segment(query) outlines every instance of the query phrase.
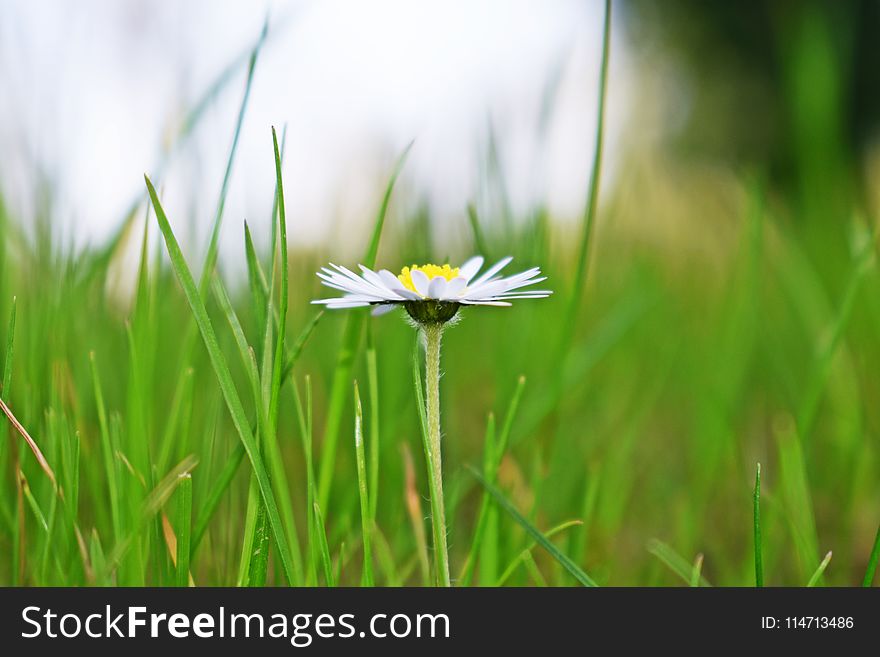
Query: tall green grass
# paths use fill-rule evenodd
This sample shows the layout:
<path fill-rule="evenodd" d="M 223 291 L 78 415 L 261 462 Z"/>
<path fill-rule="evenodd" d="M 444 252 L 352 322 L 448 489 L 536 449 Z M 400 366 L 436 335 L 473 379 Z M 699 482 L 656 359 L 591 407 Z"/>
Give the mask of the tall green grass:
<path fill-rule="evenodd" d="M 466 309 L 461 323 L 445 332 L 442 402 L 447 531 L 453 585 L 872 585 L 880 551 L 878 454 L 880 341 L 880 278 L 875 263 L 875 230 L 856 201 L 843 219 L 823 224 L 830 237 L 844 231 L 853 244 L 848 260 L 816 258 L 813 240 L 799 229 L 803 208 L 756 171 L 734 176 L 725 190 L 732 222 L 718 241 L 700 232 L 709 189 L 675 190 L 690 202 L 692 239 L 666 243 L 626 224 L 626 201 L 668 184 L 659 173 L 647 181 L 625 177 L 600 200 L 602 121 L 583 218 L 576 226 L 556 221 L 543 207 L 522 216 L 494 216 L 478 203 L 462 209 L 450 258 L 457 262 L 476 252 L 545 268 L 554 297 L 505 309 Z M 308 301 L 323 294 L 313 271 L 337 253 L 283 248 L 301 218 L 287 216 L 284 198 L 297 188 L 281 176 L 284 143 L 266 126 L 264 147 L 276 171 L 270 248 L 263 252 L 245 223 L 239 245 L 247 278 L 225 277 L 218 242 L 225 206 L 261 39 L 243 65 L 245 86 L 207 243 L 196 263 L 187 262 L 174 227 L 186 217 L 169 217 L 150 178 L 147 197 L 108 244 L 73 252 L 46 230 L 28 231 L 44 218 L 10 216 L 0 198 L 0 335 L 5 436 L 0 455 L 0 583 L 32 585 L 422 585 L 434 582 L 429 489 L 411 328 L 399 314 L 373 319 L 364 311 L 316 313 Z M 372 222 L 360 236 L 364 264 L 391 268 L 437 257 L 423 231 L 431 216 L 408 216 L 396 201 L 406 151 L 381 174 L 387 181 L 378 207 L 362 209 Z M 140 246 L 133 298 L 122 301 L 106 292 L 127 240 Z M 609 87 L 607 18 L 599 103 Z M 157 232 L 134 229 L 143 216 Z"/>

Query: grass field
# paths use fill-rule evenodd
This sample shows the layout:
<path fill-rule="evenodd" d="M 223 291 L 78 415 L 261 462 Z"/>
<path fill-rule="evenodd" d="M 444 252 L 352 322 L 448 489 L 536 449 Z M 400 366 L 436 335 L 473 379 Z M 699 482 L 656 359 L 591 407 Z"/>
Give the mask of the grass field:
<path fill-rule="evenodd" d="M 461 323 L 445 332 L 441 392 L 447 531 L 452 585 L 858 585 L 871 583 L 878 553 L 875 537 L 880 519 L 880 386 L 880 290 L 873 220 L 853 201 L 840 221 L 826 220 L 809 230 L 804 206 L 753 170 L 727 178 L 721 201 L 698 180 L 687 191 L 693 207 L 674 238 L 641 233 L 625 218 L 672 209 L 633 206 L 645 187 L 636 174 L 620 176 L 607 198 L 598 201 L 598 175 L 585 187 L 586 209 L 581 225 L 559 223 L 541 209 L 511 221 L 462 212 L 460 232 L 473 238 L 453 254 L 436 253 L 425 216 L 407 217 L 395 212 L 394 173 L 380 208 L 363 208 L 376 221 L 362 237 L 364 263 L 395 270 L 413 262 L 460 262 L 477 252 L 491 259 L 513 254 L 516 271 L 541 265 L 554 296 L 505 308 L 466 308 Z M 187 263 L 170 228 L 184 218 L 165 217 L 159 194 L 150 189 L 109 244 L 74 253 L 39 218 L 11 216 L 0 202 L 1 397 L 9 420 L 0 455 L 0 585 L 417 585 L 434 583 L 431 508 L 419 410 L 422 359 L 415 333 L 399 313 L 373 319 L 365 310 L 321 312 L 310 300 L 327 296 L 314 273 L 337 254 L 319 251 L 258 250 L 243 226 L 239 248 L 249 267 L 246 280 L 224 274 L 216 243 L 181 246 L 200 257 Z M 129 305 L 111 293 L 126 243 L 140 244 L 137 285 Z M 277 248 L 298 226 L 278 194 L 272 242 Z M 724 220 L 701 226 L 701 209 L 722 203 Z M 214 226 L 241 218 L 221 216 L 227 185 L 221 181 Z M 272 132 L 266 126 L 266 158 L 273 158 Z M 152 239 L 137 226 L 146 213 Z M 234 175 L 234 145 L 227 174 Z"/>

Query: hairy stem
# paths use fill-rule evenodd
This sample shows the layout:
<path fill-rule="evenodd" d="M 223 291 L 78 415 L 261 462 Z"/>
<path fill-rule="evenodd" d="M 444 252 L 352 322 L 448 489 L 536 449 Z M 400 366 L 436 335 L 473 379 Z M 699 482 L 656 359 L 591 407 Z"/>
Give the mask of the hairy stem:
<path fill-rule="evenodd" d="M 428 451 L 425 457 L 428 461 L 431 504 L 432 510 L 432 523 L 437 585 L 450 587 L 449 563 L 446 536 L 445 508 L 443 495 L 442 476 L 439 388 L 440 372 L 440 354 L 443 323 L 422 323 L 422 329 L 425 337 L 426 355 L 426 410 L 428 433 Z"/>

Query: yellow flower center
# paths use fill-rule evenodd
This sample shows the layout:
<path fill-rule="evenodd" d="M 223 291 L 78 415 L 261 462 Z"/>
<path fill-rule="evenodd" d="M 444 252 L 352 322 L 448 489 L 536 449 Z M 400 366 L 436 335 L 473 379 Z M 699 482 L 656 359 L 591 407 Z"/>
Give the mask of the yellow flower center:
<path fill-rule="evenodd" d="M 431 264 L 427 264 L 419 266 L 414 264 L 410 267 L 404 266 L 398 278 L 404 286 L 404 287 L 414 292 L 418 292 L 412 280 L 412 272 L 417 270 L 422 272 L 431 280 L 437 277 L 441 277 L 449 281 L 455 278 L 459 275 L 459 268 L 453 268 L 448 264 L 441 265 Z"/>

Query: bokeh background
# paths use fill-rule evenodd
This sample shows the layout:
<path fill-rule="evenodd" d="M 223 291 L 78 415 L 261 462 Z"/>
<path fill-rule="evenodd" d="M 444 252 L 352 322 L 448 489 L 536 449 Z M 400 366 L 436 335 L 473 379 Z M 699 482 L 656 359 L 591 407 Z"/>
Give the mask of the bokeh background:
<path fill-rule="evenodd" d="M 109 412 L 118 426 L 121 478 L 149 480 L 181 375 L 191 365 L 195 382 L 169 451 L 179 460 L 192 452 L 202 461 L 194 474 L 196 507 L 235 444 L 205 353 L 182 351 L 181 329 L 189 316 L 146 203 L 142 173 L 151 175 L 189 262 L 198 274 L 210 234 L 253 48 L 269 27 L 256 64 L 224 210 L 219 267 L 253 344 L 260 341 L 248 305 L 243 219 L 269 268 L 275 182 L 270 125 L 284 135 L 284 177 L 291 262 L 290 339 L 315 313 L 308 300 L 323 295 L 312 272 L 328 259 L 353 266 L 364 253 L 388 178 L 400 153 L 415 140 L 393 194 L 378 263 L 393 270 L 414 261 L 461 261 L 475 251 L 547 270 L 552 300 L 470 313 L 447 335 L 443 386 L 452 568 L 460 571 L 472 537 L 481 490 L 463 465 L 481 463 L 487 413 L 504 418 L 521 374 L 527 378 L 497 479 L 520 510 L 543 530 L 577 518 L 556 542 L 602 584 L 675 585 L 699 553 L 712 584 L 753 585 L 752 500 L 756 463 L 763 463 L 764 568 L 768 584 L 805 584 L 828 550 L 834 554 L 821 582 L 861 584 L 880 518 L 877 441 L 880 424 L 880 282 L 874 262 L 880 183 L 880 52 L 875 38 L 880 9 L 875 1 L 706 3 L 695 0 L 614 1 L 601 183 L 584 280 L 576 280 L 596 131 L 604 6 L 600 1 L 358 2 L 32 2 L 1 0 L 0 16 L 0 309 L 6 318 L 16 295 L 18 312 L 12 384 L 1 396 L 72 478 L 68 441 L 78 445 L 79 523 L 105 552 L 113 546 L 89 353 L 94 352 Z M 407 519 L 405 443 L 416 457 L 419 493 L 425 495 L 410 367 L 413 333 L 397 316 L 370 321 L 350 376 L 366 380 L 364 343 L 377 353 L 381 482 L 376 524 L 383 532 L 382 570 L 386 583 L 418 583 L 417 541 Z M 0 582 L 90 583 L 73 541 L 56 557 L 52 531 L 40 529 L 55 496 L 30 454 L 4 441 Z M 330 551 L 357 583 L 358 506 L 348 398 L 326 520 Z M 195 583 L 234 583 L 248 481 L 243 466 L 225 496 L 192 568 Z M 317 460 L 346 316 L 323 316 L 293 373 L 312 377 Z M 507 516 L 494 515 L 475 581 L 492 585 L 529 542 Z M 306 500 L 297 424 L 288 403 L 278 432 L 302 536 Z M 555 563 L 536 550 L 536 570 L 520 566 L 505 583 L 571 583 Z M 114 581 L 162 583 L 163 564 L 140 555 Z M 137 295 L 143 239 L 151 262 L 149 292 Z M 138 538 L 144 554 L 164 554 L 155 535 Z M 19 466 L 31 486 L 33 505 L 16 485 Z M 140 464 L 127 450 L 130 441 L 149 444 Z M 126 483 L 138 509 L 149 487 Z M 23 544 L 43 556 L 22 562 Z M 234 355 L 232 338 L 223 330 L 222 346 Z"/>

